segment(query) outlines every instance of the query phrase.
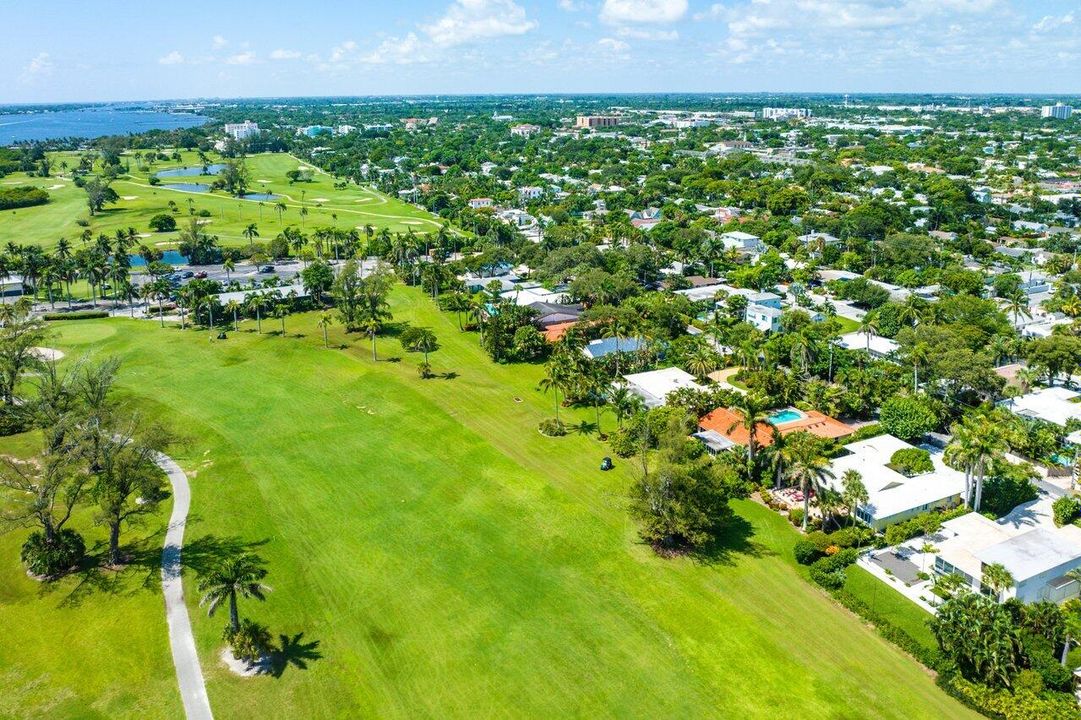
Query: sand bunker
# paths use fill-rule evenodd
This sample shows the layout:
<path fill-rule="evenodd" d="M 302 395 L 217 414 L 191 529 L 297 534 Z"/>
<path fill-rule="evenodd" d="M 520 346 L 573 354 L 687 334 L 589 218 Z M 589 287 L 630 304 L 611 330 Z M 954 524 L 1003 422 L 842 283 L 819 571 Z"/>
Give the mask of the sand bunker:
<path fill-rule="evenodd" d="M 55 184 L 57 185 L 52 185 L 47 188 L 47 190 L 55 190 L 63 188 L 65 186 L 62 184 Z"/>
<path fill-rule="evenodd" d="M 60 360 L 66 355 L 61 351 L 56 349 L 43 347 L 35 347 L 31 349 L 35 355 L 41 360 L 49 362 L 55 362 Z"/>
<path fill-rule="evenodd" d="M 410 220 L 404 220 L 403 219 L 402 224 L 411 225 L 420 225 L 424 224 L 420 221 Z"/>
<path fill-rule="evenodd" d="M 327 202 L 330 200 L 327 198 L 315 198 L 311 201 L 316 202 Z"/>
<path fill-rule="evenodd" d="M 124 195 L 126 196 L 121 196 L 121 199 L 128 201 L 134 200 L 138 198 L 138 196 L 128 195 Z"/>

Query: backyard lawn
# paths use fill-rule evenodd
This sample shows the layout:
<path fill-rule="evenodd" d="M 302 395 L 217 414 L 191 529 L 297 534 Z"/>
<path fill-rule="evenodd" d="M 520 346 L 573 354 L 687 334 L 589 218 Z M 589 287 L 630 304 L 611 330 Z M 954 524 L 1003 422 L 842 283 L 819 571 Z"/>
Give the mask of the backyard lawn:
<path fill-rule="evenodd" d="M 596 466 L 609 451 L 592 436 L 542 437 L 536 424 L 553 413 L 552 398 L 537 391 L 540 367 L 493 365 L 476 343 L 417 290 L 398 287 L 392 296 L 395 319 L 432 327 L 443 346 L 430 357 L 435 379 L 419 380 L 414 357 L 389 336 L 379 340 L 380 363 L 372 362 L 367 340 L 331 327 L 331 350 L 324 350 L 315 314 L 287 318 L 288 337 L 254 333 L 254 322 L 220 342 L 203 334 L 123 319 L 62 324 L 54 344 L 74 358 L 85 352 L 123 355 L 123 390 L 150 415 L 163 417 L 188 440 L 173 453 L 191 475 L 194 497 L 185 553 L 196 565 L 238 546 L 250 545 L 270 563 L 268 602 L 243 602 L 240 610 L 284 636 L 291 662 L 278 677 L 239 679 L 220 666 L 222 617 L 208 619 L 198 605 L 191 571 L 185 582 L 212 707 L 222 718 L 522 716 L 812 718 L 975 718 L 940 691 L 924 669 L 802 578 L 790 555 L 796 532 L 781 518 L 748 500 L 737 503 L 739 520 L 715 550 L 705 557 L 663 560 L 639 543 L 625 506 L 631 463 L 604 474 Z M 0 626 L 6 628 L 0 644 L 0 716 L 175 717 L 179 703 L 169 664 L 161 597 L 145 568 L 132 569 L 109 588 L 80 590 L 77 605 L 63 602 L 76 586 L 72 579 L 42 596 L 17 566 L 22 532 L 0 538 Z M 565 417 L 594 421 L 592 411 L 569 411 Z M 161 532 L 153 523 L 135 534 Z"/>
<path fill-rule="evenodd" d="M 289 225 L 310 230 L 319 227 L 336 227 L 343 230 L 371 225 L 377 231 L 385 227 L 394 232 L 430 232 L 439 228 L 438 222 L 422 209 L 351 183 L 344 189 L 334 188 L 335 178 L 313 169 L 310 182 L 289 183 L 285 172 L 303 167 L 312 167 L 292 156 L 282 153 L 253 155 L 245 160 L 251 177 L 250 193 L 267 193 L 281 197 L 264 201 L 236 199 L 220 192 L 210 193 L 187 192 L 166 188 L 167 183 L 208 184 L 214 180 L 211 176 L 159 177 L 161 184 L 153 188 L 149 183 L 148 174 L 199 165 L 197 154 L 183 151 L 181 162 L 157 162 L 152 168 L 140 170 L 131 156 L 123 157 L 131 165 L 131 175 L 119 178 L 111 185 L 121 198 L 91 218 L 86 206 L 86 193 L 61 175 L 61 161 L 73 168 L 78 162 L 78 153 L 58 153 L 52 156 L 53 178 L 29 178 L 17 172 L 0 180 L 4 186 L 27 185 L 47 190 L 51 201 L 44 205 L 0 212 L 0 243 L 38 244 L 51 249 L 62 236 L 80 247 L 78 240 L 84 228 L 75 221 L 85 219 L 94 235 L 133 227 L 144 236 L 139 242 L 164 248 L 175 247 L 177 232 L 155 233 L 149 227 L 149 220 L 157 214 L 170 212 L 168 204 L 171 199 L 177 206 L 176 220 L 182 228 L 190 212 L 208 211 L 210 216 L 202 218 L 207 232 L 218 236 L 222 246 L 246 245 L 249 241 L 242 233 L 247 224 L 255 223 L 264 243 Z M 276 207 L 279 200 L 287 206 L 280 216 Z M 301 216 L 301 208 L 306 208 L 308 214 Z"/>

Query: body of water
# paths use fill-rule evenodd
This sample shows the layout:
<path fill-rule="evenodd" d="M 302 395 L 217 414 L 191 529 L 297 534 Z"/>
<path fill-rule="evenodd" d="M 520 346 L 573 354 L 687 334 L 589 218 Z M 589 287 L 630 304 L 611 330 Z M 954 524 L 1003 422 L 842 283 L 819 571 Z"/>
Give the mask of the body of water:
<path fill-rule="evenodd" d="M 165 170 L 157 171 L 154 174 L 160 178 L 175 177 L 189 177 L 207 175 L 219 175 L 226 165 L 218 163 L 206 166 L 205 173 L 202 166 L 177 168 Z"/>
<path fill-rule="evenodd" d="M 184 265 L 188 263 L 188 259 L 175 250 L 165 250 L 161 262 L 171 265 Z M 143 267 L 147 265 L 145 259 L 140 255 L 132 255 L 128 257 L 130 258 L 131 267 Z"/>
<path fill-rule="evenodd" d="M 251 201 L 266 201 L 275 200 L 281 197 L 280 195 L 269 193 L 251 193 L 243 195 L 243 199 Z"/>
<path fill-rule="evenodd" d="M 0 114 L 0 147 L 21 141 L 32 141 L 71 137 L 89 138 L 145 132 L 153 129 L 171 130 L 198 126 L 207 122 L 207 118 L 199 115 L 108 107 L 95 107 L 73 110 L 46 112 Z"/>
<path fill-rule="evenodd" d="M 163 184 L 161 187 L 168 189 L 188 192 L 201 193 L 205 193 L 210 192 L 210 185 L 198 183 L 177 183 L 173 184 Z"/>

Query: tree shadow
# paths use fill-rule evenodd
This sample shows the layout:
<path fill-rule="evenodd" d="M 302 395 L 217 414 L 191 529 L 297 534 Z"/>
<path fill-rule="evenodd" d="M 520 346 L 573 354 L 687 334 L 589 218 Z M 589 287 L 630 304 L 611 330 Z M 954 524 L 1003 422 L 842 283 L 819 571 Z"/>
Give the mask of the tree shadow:
<path fill-rule="evenodd" d="M 290 637 L 283 634 L 279 635 L 279 647 L 271 654 L 271 674 L 276 678 L 280 678 L 288 667 L 292 666 L 300 670 L 307 670 L 309 662 L 322 659 L 323 655 L 319 650 L 320 641 L 303 642 L 304 633 L 302 632 Z"/>
<path fill-rule="evenodd" d="M 383 324 L 377 335 L 389 337 L 399 337 L 411 324 L 407 321 L 397 321 Z"/>
<path fill-rule="evenodd" d="M 566 427 L 569 432 L 582 435 L 592 435 L 596 433 L 598 429 L 596 422 L 582 421 L 575 424 L 567 424 Z"/>
<path fill-rule="evenodd" d="M 435 376 L 444 380 L 453 380 L 459 377 L 458 373 L 454 371 L 450 371 L 439 374 Z"/>
<path fill-rule="evenodd" d="M 709 542 L 688 553 L 695 562 L 706 565 L 734 565 L 735 556 L 746 556 L 756 558 L 774 556 L 776 552 L 764 545 L 753 540 L 755 531 L 751 522 L 739 515 L 732 514 Z"/>

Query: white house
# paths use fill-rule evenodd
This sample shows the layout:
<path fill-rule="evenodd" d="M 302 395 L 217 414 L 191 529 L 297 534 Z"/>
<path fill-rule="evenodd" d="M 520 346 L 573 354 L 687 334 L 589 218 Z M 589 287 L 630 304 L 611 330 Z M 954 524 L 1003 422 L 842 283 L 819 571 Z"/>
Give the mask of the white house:
<path fill-rule="evenodd" d="M 755 255 L 763 253 L 766 248 L 759 237 L 752 234 L 739 231 L 731 231 L 720 234 L 719 238 L 726 249 L 731 250 L 746 254 Z"/>
<path fill-rule="evenodd" d="M 1061 602 L 1078 594 L 1078 583 L 1065 575 L 1081 566 L 1081 529 L 1071 524 L 1058 528 L 1044 524 L 1033 527 L 1026 523 L 1013 522 L 1009 517 L 994 521 L 974 512 L 945 522 L 931 540 L 938 550 L 934 563 L 934 571 L 939 575 L 960 574 L 974 591 L 983 590 L 982 579 L 985 568 L 993 564 L 1003 565 L 1013 578 L 1015 585 L 1003 591 L 1000 600 L 1013 597 L 1027 603 L 1041 601 Z"/>
<path fill-rule="evenodd" d="M 472 209 L 491 208 L 494 204 L 492 198 L 474 198 L 469 201 L 469 205 Z"/>
<path fill-rule="evenodd" d="M 800 236 L 796 239 L 803 245 L 808 245 L 813 247 L 820 243 L 824 246 L 830 246 L 842 243 L 841 239 L 827 233 L 821 232 L 812 232 Z"/>
<path fill-rule="evenodd" d="M 538 126 L 533 124 L 521 124 L 511 127 L 510 132 L 512 135 L 525 138 L 528 138 L 537 133 L 542 129 Z"/>
<path fill-rule="evenodd" d="M 782 297 L 770 292 L 761 292 L 747 295 L 748 304 L 745 311 L 745 321 L 764 332 L 778 332 L 780 328 L 780 319 L 783 313 L 782 306 Z"/>
<path fill-rule="evenodd" d="M 945 465 L 942 458 L 942 451 L 931 446 L 922 447 L 929 453 L 934 470 L 909 477 L 889 466 L 892 456 L 899 450 L 915 448 L 912 445 L 891 435 L 882 435 L 873 438 L 848 444 L 844 448 L 848 453 L 833 460 L 830 467 L 833 477 L 826 477 L 825 482 L 838 491 L 843 491 L 843 475 L 850 470 L 858 471 L 868 494 L 868 500 L 856 508 L 856 516 L 876 530 L 882 530 L 887 526 L 933 509 L 961 504 L 965 487 L 964 474 Z"/>
<path fill-rule="evenodd" d="M 544 193 L 544 188 L 537 186 L 524 186 L 518 189 L 520 199 L 526 200 L 533 200 L 542 197 Z"/>
<path fill-rule="evenodd" d="M 1000 405 L 1023 417 L 1031 417 L 1064 427 L 1071 418 L 1081 420 L 1081 404 L 1073 401 L 1080 393 L 1061 386 L 1055 386 L 1041 389 L 1013 398 L 1000 401 Z"/>
<path fill-rule="evenodd" d="M 672 392 L 682 388 L 688 388 L 702 389 L 693 376 L 677 367 L 671 367 L 662 369 L 626 375 L 624 376 L 628 389 L 642 398 L 646 406 L 651 408 L 660 406 L 664 404 L 668 395 Z"/>
<path fill-rule="evenodd" d="M 857 331 L 840 336 L 837 340 L 837 345 L 849 350 L 857 350 L 864 351 L 877 358 L 885 358 L 900 349 L 898 343 L 891 339 L 883 337 L 873 333 L 866 333 Z"/>

